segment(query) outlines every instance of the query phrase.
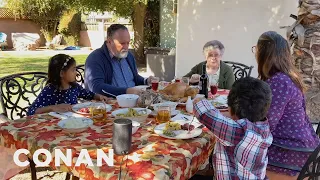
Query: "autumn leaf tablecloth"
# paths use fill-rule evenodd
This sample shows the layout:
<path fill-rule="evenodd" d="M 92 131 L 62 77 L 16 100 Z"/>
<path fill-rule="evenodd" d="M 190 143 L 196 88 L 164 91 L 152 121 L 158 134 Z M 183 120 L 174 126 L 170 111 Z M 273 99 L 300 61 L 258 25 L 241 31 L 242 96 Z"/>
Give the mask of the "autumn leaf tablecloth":
<path fill-rule="evenodd" d="M 96 123 L 84 132 L 75 134 L 70 134 L 61 130 L 57 125 L 60 119 L 45 115 L 38 115 L 10 122 L 8 122 L 0 125 L 0 147 L 15 149 L 27 148 L 30 152 L 29 156 L 32 157 L 32 154 L 38 149 L 47 149 L 53 154 L 55 148 L 63 150 L 72 148 L 73 160 L 72 166 L 61 165 L 60 167 L 54 167 L 54 156 L 51 162 L 50 166 L 59 170 L 72 173 L 74 175 L 87 180 L 111 179 L 115 180 L 119 178 L 120 170 L 121 165 L 121 179 L 157 179 L 161 180 L 170 179 L 187 179 L 193 176 L 199 168 L 208 158 L 213 149 L 215 143 L 215 139 L 213 135 L 208 129 L 204 128 L 202 134 L 198 137 L 187 140 L 172 140 L 163 138 L 154 133 L 153 128 L 155 124 L 141 127 L 132 137 L 132 149 L 129 155 L 123 156 L 114 155 L 114 167 L 109 167 L 106 163 L 100 167 L 95 166 L 91 167 L 83 164 L 77 167 L 74 166 L 81 149 L 87 149 L 92 159 L 96 160 L 96 149 L 101 149 L 107 153 L 112 147 L 112 131 L 113 119 L 109 117 L 106 122 Z M 152 120 L 150 117 L 147 121 Z"/>

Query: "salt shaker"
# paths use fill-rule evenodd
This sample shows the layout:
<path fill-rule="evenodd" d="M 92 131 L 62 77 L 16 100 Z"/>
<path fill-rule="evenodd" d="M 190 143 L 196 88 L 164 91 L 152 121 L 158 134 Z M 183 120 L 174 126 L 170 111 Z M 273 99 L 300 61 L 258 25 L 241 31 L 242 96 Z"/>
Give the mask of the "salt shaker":
<path fill-rule="evenodd" d="M 191 96 L 188 96 L 188 99 L 186 103 L 186 111 L 189 113 L 193 113 L 193 101 L 191 100 Z"/>

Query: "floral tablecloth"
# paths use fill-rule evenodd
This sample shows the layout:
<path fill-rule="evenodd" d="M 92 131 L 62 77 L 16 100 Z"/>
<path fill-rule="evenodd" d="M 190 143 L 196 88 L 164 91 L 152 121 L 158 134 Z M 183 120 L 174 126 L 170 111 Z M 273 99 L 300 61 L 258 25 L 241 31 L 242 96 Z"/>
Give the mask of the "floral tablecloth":
<path fill-rule="evenodd" d="M 153 132 L 154 123 L 147 126 L 143 126 L 133 135 L 132 142 L 132 149 L 130 154 L 126 156 L 120 156 L 114 155 L 114 166 L 110 167 L 106 164 L 100 167 L 95 166 L 91 167 L 82 164 L 78 167 L 74 166 L 81 149 L 88 149 L 91 159 L 96 159 L 96 149 L 103 149 L 104 152 L 108 152 L 108 149 L 112 148 L 112 131 L 113 119 L 109 116 L 107 121 L 102 123 L 96 123 L 90 128 L 84 132 L 71 135 L 58 128 L 57 123 L 61 120 L 47 115 L 37 115 L 32 117 L 28 117 L 12 122 L 5 123 L 0 125 L 0 147 L 4 147 L 12 149 L 17 149 L 24 148 L 30 151 L 30 158 L 37 149 L 43 148 L 48 150 L 53 154 L 55 147 L 62 150 L 69 149 L 73 149 L 73 163 L 71 167 L 64 165 L 57 167 L 54 166 L 54 156 L 50 166 L 62 171 L 71 172 L 76 176 L 87 180 L 96 179 L 118 179 L 120 172 L 120 163 L 121 165 L 121 179 L 157 179 L 161 180 L 170 179 L 187 179 L 193 176 L 199 168 L 208 158 L 213 149 L 215 143 L 215 139 L 213 135 L 207 128 L 203 128 L 203 133 L 198 137 L 187 140 L 171 140 L 163 138 Z M 152 118 L 148 118 L 147 121 L 152 120 Z"/>

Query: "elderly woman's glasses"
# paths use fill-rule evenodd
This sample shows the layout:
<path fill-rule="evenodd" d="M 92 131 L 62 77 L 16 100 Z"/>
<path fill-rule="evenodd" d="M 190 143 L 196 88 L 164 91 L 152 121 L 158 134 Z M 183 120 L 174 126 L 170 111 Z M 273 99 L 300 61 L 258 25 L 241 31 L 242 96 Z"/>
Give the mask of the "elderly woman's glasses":
<path fill-rule="evenodd" d="M 252 46 L 252 53 L 254 53 L 255 55 L 256 51 L 256 46 Z"/>

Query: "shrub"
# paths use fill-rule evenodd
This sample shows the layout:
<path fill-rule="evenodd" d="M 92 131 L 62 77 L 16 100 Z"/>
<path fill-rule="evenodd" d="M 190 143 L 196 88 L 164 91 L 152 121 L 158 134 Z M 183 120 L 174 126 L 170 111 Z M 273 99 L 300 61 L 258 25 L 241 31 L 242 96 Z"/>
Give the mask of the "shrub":
<path fill-rule="evenodd" d="M 59 32 L 59 33 L 63 35 L 65 42 L 66 40 L 67 45 L 78 45 L 80 37 L 81 23 L 81 17 L 80 13 L 74 10 L 70 10 L 64 12 L 60 20 L 60 23 L 58 28 Z"/>

